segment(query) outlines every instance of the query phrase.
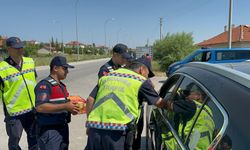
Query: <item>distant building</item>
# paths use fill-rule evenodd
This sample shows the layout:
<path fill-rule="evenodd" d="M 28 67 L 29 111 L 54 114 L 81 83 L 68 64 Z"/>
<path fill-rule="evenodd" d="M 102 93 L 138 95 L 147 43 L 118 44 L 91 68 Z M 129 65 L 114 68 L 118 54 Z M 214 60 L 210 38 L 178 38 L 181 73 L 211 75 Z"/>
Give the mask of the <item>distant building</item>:
<path fill-rule="evenodd" d="M 248 25 L 238 25 L 240 26 L 234 27 L 232 29 L 232 47 L 250 47 L 250 26 Z M 224 28 L 224 32 L 220 33 L 220 34 L 213 37 L 209 39 L 197 44 L 200 47 L 214 47 L 219 48 L 228 47 L 228 33 L 226 25 Z"/>
<path fill-rule="evenodd" d="M 40 54 L 51 54 L 53 52 L 51 50 L 45 47 L 40 49 L 39 49 L 37 53 Z"/>
<path fill-rule="evenodd" d="M 51 46 L 50 44 L 46 44 L 42 47 L 42 51 L 45 50 L 49 51 L 51 53 L 56 53 L 56 48 Z"/>
<path fill-rule="evenodd" d="M 85 48 L 85 45 L 77 41 L 72 41 L 70 42 L 65 44 L 66 48 L 71 48 L 75 47 L 79 45 L 81 49 L 82 48 Z"/>
<path fill-rule="evenodd" d="M 152 47 L 150 46 L 147 46 L 143 47 L 136 47 L 136 58 L 138 58 L 144 55 L 145 57 L 146 53 L 147 55 L 148 53 L 151 58 L 153 56 L 152 51 Z"/>
<path fill-rule="evenodd" d="M 97 49 L 103 49 L 108 48 L 102 45 L 100 46 L 96 46 Z"/>
<path fill-rule="evenodd" d="M 28 44 L 37 45 L 41 43 L 35 40 L 31 40 L 29 41 L 24 41 Z"/>
<path fill-rule="evenodd" d="M 0 36 L 0 49 L 2 49 L 7 38 L 6 36 Z"/>

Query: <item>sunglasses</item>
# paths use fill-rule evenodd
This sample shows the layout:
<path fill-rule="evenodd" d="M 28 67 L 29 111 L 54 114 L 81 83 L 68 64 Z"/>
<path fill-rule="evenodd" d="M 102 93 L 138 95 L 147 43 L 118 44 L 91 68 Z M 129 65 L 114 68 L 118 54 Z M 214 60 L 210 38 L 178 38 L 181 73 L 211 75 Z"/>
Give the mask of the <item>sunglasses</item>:
<path fill-rule="evenodd" d="M 62 70 L 68 70 L 68 67 L 60 66 L 64 69 Z"/>

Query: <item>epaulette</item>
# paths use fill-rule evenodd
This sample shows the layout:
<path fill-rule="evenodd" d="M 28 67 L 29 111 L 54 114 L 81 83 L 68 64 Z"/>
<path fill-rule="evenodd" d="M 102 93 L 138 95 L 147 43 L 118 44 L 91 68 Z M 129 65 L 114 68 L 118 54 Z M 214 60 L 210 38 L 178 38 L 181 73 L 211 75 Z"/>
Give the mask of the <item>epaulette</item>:
<path fill-rule="evenodd" d="M 56 86 L 58 84 L 56 80 L 50 77 L 48 77 L 44 79 L 46 81 L 50 83 L 51 85 Z"/>
<path fill-rule="evenodd" d="M 111 66 L 107 63 L 105 63 L 105 68 L 106 66 L 109 71 L 110 72 L 114 71 L 113 67 Z"/>

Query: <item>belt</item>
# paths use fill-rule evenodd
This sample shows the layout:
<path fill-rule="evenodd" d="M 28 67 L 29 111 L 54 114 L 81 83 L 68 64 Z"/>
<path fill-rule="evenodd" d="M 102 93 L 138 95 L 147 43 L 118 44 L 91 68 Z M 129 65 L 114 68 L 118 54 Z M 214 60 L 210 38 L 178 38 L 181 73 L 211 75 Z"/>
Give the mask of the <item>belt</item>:
<path fill-rule="evenodd" d="M 63 128 L 68 125 L 66 124 L 59 124 L 55 125 L 46 125 L 40 126 L 40 129 L 45 130 L 56 129 Z"/>

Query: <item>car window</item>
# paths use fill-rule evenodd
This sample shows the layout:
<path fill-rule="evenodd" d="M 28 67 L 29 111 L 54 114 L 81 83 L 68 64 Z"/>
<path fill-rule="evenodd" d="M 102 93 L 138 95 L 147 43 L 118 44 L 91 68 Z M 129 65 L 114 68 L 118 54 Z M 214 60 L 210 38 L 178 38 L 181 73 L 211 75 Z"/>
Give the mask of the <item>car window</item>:
<path fill-rule="evenodd" d="M 194 61 L 202 61 L 202 59 L 203 53 L 198 53 L 200 54 L 195 55 L 193 59 L 191 60 Z"/>
<path fill-rule="evenodd" d="M 205 61 L 209 61 L 211 58 L 211 52 L 209 51 L 204 55 L 206 56 Z"/>
<path fill-rule="evenodd" d="M 203 52 L 202 52 L 194 56 L 194 59 L 193 57 L 192 61 L 205 62 L 209 61 L 211 57 L 211 52 L 209 51 L 205 51 Z"/>
<path fill-rule="evenodd" d="M 178 82 L 181 78 L 181 77 L 180 75 L 177 75 L 173 76 L 164 83 L 160 90 L 159 95 L 164 98 L 164 97 L 168 96 L 168 95 L 173 93 L 174 89 L 176 86 Z"/>
<path fill-rule="evenodd" d="M 210 60 L 211 56 L 211 52 L 209 51 L 204 51 L 202 54 L 201 62 L 202 60 L 202 62 L 206 62 Z"/>
<path fill-rule="evenodd" d="M 221 51 L 216 53 L 216 60 L 231 60 L 246 59 L 250 59 L 250 51 L 246 51 L 242 50 L 243 51 L 238 50 L 236 51 L 230 50 L 232 51 Z"/>
<path fill-rule="evenodd" d="M 176 84 L 170 85 L 167 89 L 176 89 L 174 90 L 165 92 L 165 97 L 171 98 L 173 102 L 173 111 L 164 110 L 164 114 L 177 134 L 182 143 L 191 149 L 208 149 L 210 145 L 215 138 L 218 134 L 222 127 L 223 123 L 223 116 L 220 110 L 217 105 L 213 102 L 214 98 L 202 87 L 191 78 L 185 77 L 184 79 L 176 81 Z M 171 138 L 167 140 L 163 140 L 165 147 L 169 147 L 168 143 L 171 143 Z M 168 131 L 165 136 L 169 135 Z"/>

